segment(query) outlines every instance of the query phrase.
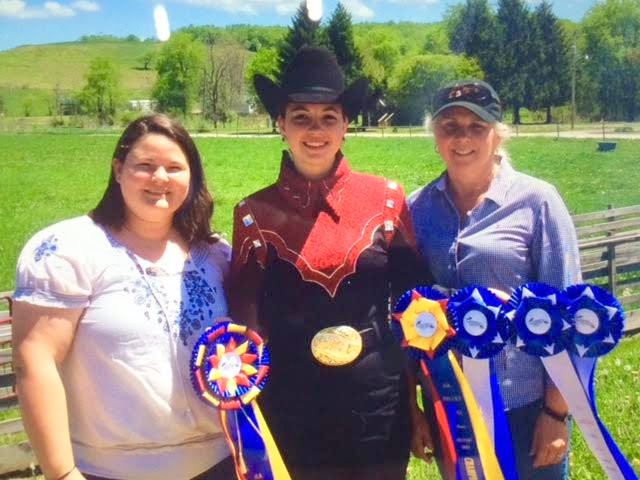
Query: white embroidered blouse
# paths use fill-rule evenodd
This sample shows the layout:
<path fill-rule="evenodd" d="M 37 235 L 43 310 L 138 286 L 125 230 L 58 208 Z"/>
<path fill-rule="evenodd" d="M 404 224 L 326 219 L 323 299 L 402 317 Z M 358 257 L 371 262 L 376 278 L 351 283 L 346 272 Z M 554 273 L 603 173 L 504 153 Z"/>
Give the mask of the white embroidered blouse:
<path fill-rule="evenodd" d="M 230 248 L 225 241 L 192 247 L 183 269 L 167 273 L 129 251 L 86 215 L 58 223 L 38 232 L 24 247 L 18 262 L 15 300 L 54 308 L 84 308 L 71 349 L 61 368 L 61 374 L 66 391 L 72 443 L 78 467 L 83 472 L 108 478 L 163 479 L 188 479 L 207 469 L 229 455 L 217 418 L 217 413 L 198 398 L 191 385 L 189 363 L 193 346 L 202 331 L 218 317 L 227 315 L 227 305 L 223 290 L 223 280 L 228 271 Z"/>

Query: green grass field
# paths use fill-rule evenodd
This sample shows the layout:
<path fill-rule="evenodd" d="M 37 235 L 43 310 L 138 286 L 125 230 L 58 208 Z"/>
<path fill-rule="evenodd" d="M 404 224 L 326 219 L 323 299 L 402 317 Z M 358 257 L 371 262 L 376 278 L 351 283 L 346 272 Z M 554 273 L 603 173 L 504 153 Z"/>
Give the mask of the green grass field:
<path fill-rule="evenodd" d="M 117 139 L 115 135 L 72 135 L 39 134 L 35 135 L 0 135 L 0 291 L 13 289 L 13 274 L 17 256 L 26 239 L 39 229 L 58 220 L 85 213 L 94 206 L 105 188 L 111 156 Z M 555 185 L 564 197 L 572 213 L 582 213 L 606 208 L 609 204 L 622 206 L 640 203 L 640 170 L 637 165 L 639 141 L 619 141 L 615 152 L 596 153 L 596 141 L 537 138 L 519 138 L 509 141 L 508 148 L 518 169 L 549 181 Z M 277 138 L 198 138 L 197 143 L 203 156 L 209 184 L 216 202 L 214 228 L 230 235 L 232 208 L 243 197 L 276 179 L 282 142 Z M 603 419 L 636 469 L 640 472 L 640 425 L 636 420 L 640 406 L 640 395 L 636 386 L 640 380 L 640 361 L 637 354 L 640 346 L 640 338 L 626 340 L 602 362 L 598 376 L 599 403 Z M 403 183 L 408 193 L 431 180 L 442 170 L 442 165 L 434 150 L 432 140 L 423 138 L 370 138 L 354 137 L 348 139 L 345 150 L 354 169 L 387 176 Z M 573 431 L 572 480 L 598 480 L 606 478 L 596 461 L 588 451 L 578 431 Z M 413 461 L 408 479 L 438 479 L 433 466 L 425 467 Z"/>
<path fill-rule="evenodd" d="M 39 229 L 55 221 L 84 213 L 94 206 L 104 190 L 109 171 L 109 161 L 118 137 L 111 135 L 0 135 L 0 219 L 0 291 L 13 288 L 13 271 L 20 248 L 29 236 Z M 515 164 L 521 170 L 553 182 L 564 197 L 572 213 L 582 213 L 606 208 L 608 204 L 622 206 L 640 203 L 640 170 L 637 166 L 638 142 L 620 141 L 615 152 L 597 153 L 595 141 L 536 139 L 512 139 L 508 145 Z M 214 228 L 230 234 L 232 208 L 242 197 L 276 179 L 282 142 L 276 138 L 198 138 L 197 143 L 203 155 L 208 181 L 216 202 Z M 368 139 L 355 137 L 348 139 L 345 150 L 354 168 L 396 179 L 410 192 L 434 178 L 443 168 L 434 151 L 432 140 L 423 138 L 382 138 Z"/>

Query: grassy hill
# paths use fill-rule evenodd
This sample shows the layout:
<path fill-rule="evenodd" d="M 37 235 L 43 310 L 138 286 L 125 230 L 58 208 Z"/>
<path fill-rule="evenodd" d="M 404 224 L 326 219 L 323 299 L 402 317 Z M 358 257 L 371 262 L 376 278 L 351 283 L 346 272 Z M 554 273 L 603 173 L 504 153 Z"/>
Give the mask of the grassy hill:
<path fill-rule="evenodd" d="M 84 83 L 84 78 L 91 60 L 96 57 L 105 57 L 111 60 L 120 70 L 122 85 L 127 98 L 147 98 L 155 79 L 155 72 L 151 70 L 143 70 L 142 56 L 149 51 L 157 51 L 161 45 L 153 42 L 144 42 L 115 40 L 113 41 L 78 42 L 20 47 L 0 52 L 0 94 L 4 104 L 4 110 L 8 116 L 25 116 L 27 109 L 30 116 L 48 115 L 55 95 L 54 90 L 58 87 L 64 95 L 80 90 Z"/>
<path fill-rule="evenodd" d="M 52 114 L 56 88 L 64 97 L 81 90 L 89 64 L 94 57 L 103 57 L 110 59 L 120 70 L 122 87 L 126 98 L 148 98 L 155 79 L 155 71 L 143 69 L 142 57 L 147 53 L 158 51 L 161 47 L 160 43 L 95 36 L 92 40 L 53 44 L 24 46 L 0 52 L 0 104 L 6 116 L 46 116 Z M 433 24 L 406 22 L 389 23 L 363 23 L 354 25 L 354 34 L 359 45 L 377 44 L 387 39 L 395 46 L 395 54 L 404 55 L 422 49 L 426 43 L 435 46 L 435 51 L 444 49 L 442 24 Z M 201 26 L 184 28 L 197 37 L 207 30 L 214 30 L 228 38 L 244 44 L 248 50 L 275 45 L 286 33 L 286 27 L 234 26 L 223 28 Z"/>

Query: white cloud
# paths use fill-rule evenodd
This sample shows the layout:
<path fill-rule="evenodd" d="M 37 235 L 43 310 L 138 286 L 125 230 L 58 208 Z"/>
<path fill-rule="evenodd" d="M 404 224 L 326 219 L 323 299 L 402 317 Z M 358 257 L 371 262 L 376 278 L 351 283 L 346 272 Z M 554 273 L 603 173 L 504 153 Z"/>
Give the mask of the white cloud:
<path fill-rule="evenodd" d="M 79 0 L 70 5 L 72 6 L 62 4 L 56 1 L 47 1 L 42 4 L 37 5 L 29 4 L 24 0 L 0 0 L 0 17 L 4 17 L 20 19 L 36 19 L 59 18 L 68 18 L 76 15 L 76 10 L 89 11 L 98 11 L 100 7 L 97 3 L 85 0 Z"/>
<path fill-rule="evenodd" d="M 288 16 L 294 14 L 300 4 L 300 0 L 175 0 L 176 2 L 206 8 L 210 8 L 216 10 L 222 10 L 231 13 L 254 15 L 275 10 L 279 15 Z"/>
<path fill-rule="evenodd" d="M 439 3 L 439 0 L 389 0 L 389 3 L 396 4 L 411 5 L 424 6 L 428 6 L 435 5 Z"/>
<path fill-rule="evenodd" d="M 350 12 L 354 19 L 359 20 L 369 19 L 374 18 L 375 12 L 360 0 L 344 0 L 343 3 L 347 10 Z"/>
<path fill-rule="evenodd" d="M 79 11 L 90 12 L 96 12 L 100 10 L 100 5 L 96 2 L 85 0 L 79 0 L 72 3 L 71 6 L 75 9 Z"/>
<path fill-rule="evenodd" d="M 75 15 L 75 11 L 71 8 L 54 1 L 48 1 L 44 3 L 44 10 L 47 17 L 69 17 Z"/>
<path fill-rule="evenodd" d="M 283 16 L 290 16 L 294 14 L 300 4 L 300 0 L 174 0 L 175 2 L 212 9 L 225 11 L 231 13 L 255 15 L 266 12 L 274 11 Z M 373 10 L 364 3 L 363 0 L 343 0 L 343 3 L 350 12 L 354 19 L 360 20 L 373 18 L 375 14 Z M 439 0 L 407 0 L 416 2 L 429 3 L 436 2 Z M 324 14 L 329 14 L 326 10 Z M 324 2 L 326 8 L 326 0 Z"/>

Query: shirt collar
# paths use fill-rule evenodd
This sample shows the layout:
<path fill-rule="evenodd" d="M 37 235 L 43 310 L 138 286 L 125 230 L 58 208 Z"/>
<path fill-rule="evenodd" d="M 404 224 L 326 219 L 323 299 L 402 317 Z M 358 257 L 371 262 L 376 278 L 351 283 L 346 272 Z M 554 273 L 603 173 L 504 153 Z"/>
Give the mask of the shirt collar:
<path fill-rule="evenodd" d="M 322 179 L 313 181 L 305 178 L 297 172 L 288 152 L 284 150 L 282 160 L 280 173 L 277 183 L 278 190 L 284 199 L 294 208 L 302 214 L 315 215 L 321 210 L 326 210 L 334 216 L 339 218 L 341 193 L 347 179 L 351 172 L 350 166 L 340 150 L 338 151 L 334 165 L 330 173 Z"/>
<path fill-rule="evenodd" d="M 485 196 L 486 199 L 490 199 L 499 206 L 503 204 L 506 200 L 508 192 L 513 180 L 514 170 L 510 163 L 509 159 L 504 155 L 500 160 L 498 172 L 493 179 Z M 447 186 L 447 174 L 446 171 L 435 181 L 435 188 L 440 192 L 449 194 Z"/>

